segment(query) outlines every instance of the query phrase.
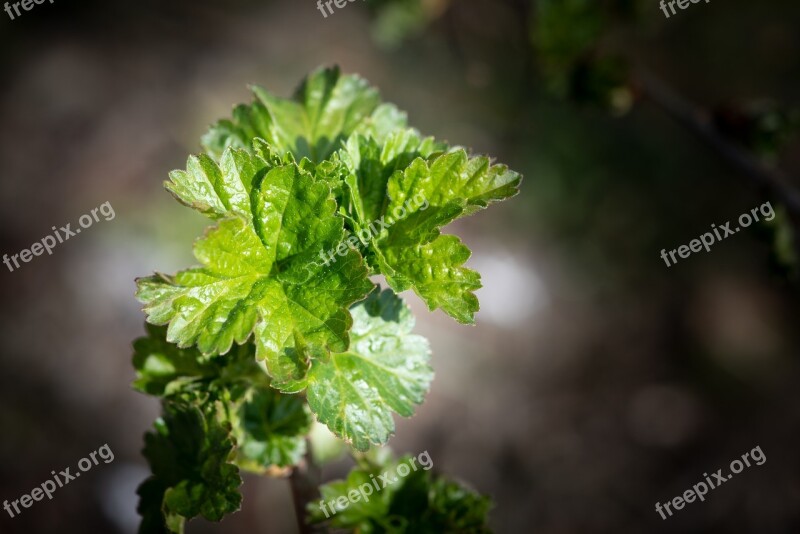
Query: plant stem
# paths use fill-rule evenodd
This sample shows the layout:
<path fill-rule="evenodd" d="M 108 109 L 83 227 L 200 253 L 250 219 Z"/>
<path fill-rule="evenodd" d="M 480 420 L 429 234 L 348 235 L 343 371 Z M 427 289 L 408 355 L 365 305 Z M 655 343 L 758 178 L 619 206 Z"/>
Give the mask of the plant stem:
<path fill-rule="evenodd" d="M 293 470 L 289 478 L 293 501 L 295 514 L 297 521 L 300 534 L 312 534 L 318 530 L 306 522 L 306 505 L 319 497 L 320 468 L 314 463 L 311 451 L 311 444 L 307 442 L 307 452 L 304 460 L 299 463 Z"/>
<path fill-rule="evenodd" d="M 757 183 L 770 189 L 793 214 L 800 215 L 800 194 L 794 186 L 792 178 L 782 170 L 766 166 L 753 154 L 722 136 L 713 123 L 708 112 L 684 99 L 658 78 L 642 69 L 635 78 L 642 93 L 665 112 L 716 150 L 723 158 Z"/>

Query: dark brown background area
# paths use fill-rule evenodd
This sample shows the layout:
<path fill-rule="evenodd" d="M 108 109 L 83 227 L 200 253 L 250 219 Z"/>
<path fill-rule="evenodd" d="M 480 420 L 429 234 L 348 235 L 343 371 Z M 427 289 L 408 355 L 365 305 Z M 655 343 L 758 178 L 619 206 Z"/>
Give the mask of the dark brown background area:
<path fill-rule="evenodd" d="M 54 0 L 11 21 L 0 11 L 0 253 L 13 254 L 109 200 L 117 218 L 102 222 L 12 273 L 0 264 L 0 498 L 13 500 L 107 442 L 116 455 L 12 520 L 0 509 L 0 533 L 134 532 L 138 521 L 134 489 L 148 472 L 140 453 L 143 434 L 158 414 L 158 402 L 131 391 L 130 341 L 142 333 L 143 314 L 133 295 L 134 277 L 191 265 L 191 242 L 203 230 L 204 219 L 174 202 L 160 185 L 170 170 L 182 167 L 209 124 L 249 97 L 245 84 L 258 83 L 284 96 L 314 67 L 336 63 L 366 77 L 422 131 L 494 156 L 526 175 L 520 196 L 451 227 L 474 250 L 471 264 L 484 275 L 477 327 L 461 327 L 440 312 L 428 313 L 414 295 L 407 295 L 418 316 L 417 331 L 432 340 L 436 377 L 427 400 L 413 419 L 401 420 L 390 444 L 397 452 L 429 452 L 436 468 L 495 498 L 492 525 L 498 532 L 742 532 L 800 532 L 800 415 L 797 287 L 772 268 L 770 243 L 759 224 L 667 269 L 658 252 L 685 244 L 709 228 L 773 199 L 655 108 L 643 104 L 622 118 L 570 105 L 522 84 L 524 60 L 514 36 L 519 22 L 504 2 L 464 0 L 443 20 L 394 51 L 376 46 L 371 19 L 357 2 L 324 19 L 312 0 L 272 2 L 146 1 L 134 3 Z M 732 1 L 695 4 L 681 16 L 664 20 L 655 1 L 638 26 L 615 36 L 616 42 L 694 100 L 707 105 L 768 97 L 797 106 L 800 87 L 800 8 L 795 1 Z M 187 532 L 295 532 L 286 481 L 246 477 L 244 508 L 218 525 L 193 520 Z M 663 522 L 653 509 L 758 445 L 768 459 Z M 800 176 L 800 145 L 794 140 L 780 155 L 780 165 Z M 347 472 L 344 462 L 325 469 L 327 479 Z"/>

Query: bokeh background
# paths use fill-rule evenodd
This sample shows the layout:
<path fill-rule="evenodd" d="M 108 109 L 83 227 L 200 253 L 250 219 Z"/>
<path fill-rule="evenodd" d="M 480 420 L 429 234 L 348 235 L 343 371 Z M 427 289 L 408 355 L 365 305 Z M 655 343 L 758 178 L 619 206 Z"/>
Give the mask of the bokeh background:
<path fill-rule="evenodd" d="M 208 125 L 251 97 L 245 85 L 255 82 L 287 97 L 304 75 L 317 66 L 335 64 L 367 78 L 423 132 L 491 155 L 525 175 L 521 195 L 450 227 L 474 250 L 469 264 L 484 274 L 477 327 L 461 326 L 407 294 L 418 318 L 417 331 L 431 339 L 437 380 L 414 418 L 400 421 L 391 445 L 398 453 L 429 451 L 434 466 L 496 500 L 490 523 L 497 532 L 746 532 L 800 532 L 800 342 L 793 217 L 789 209 L 771 224 L 758 224 L 668 269 L 658 255 L 769 200 L 777 208 L 786 199 L 745 172 L 644 93 L 634 74 L 607 57 L 625 59 L 709 113 L 721 138 L 794 176 L 800 176 L 800 142 L 790 134 L 800 91 L 800 3 L 780 0 L 698 3 L 666 20 L 655 2 L 484 0 L 351 3 L 324 19 L 313 1 L 58 1 L 39 5 L 13 22 L 0 12 L 0 252 L 12 254 L 108 200 L 117 213 L 12 273 L 0 265 L 0 499 L 14 499 L 107 442 L 116 460 L 100 465 L 12 520 L 0 510 L 0 533 L 134 532 L 137 525 L 135 488 L 149 471 L 140 453 L 143 435 L 159 412 L 158 403 L 132 391 L 131 341 L 143 332 L 143 315 L 134 296 L 134 278 L 156 270 L 170 272 L 191 264 L 191 243 L 206 221 L 177 203 L 160 186 L 170 170 L 182 167 Z M 287 481 L 247 476 L 243 510 L 218 524 L 192 520 L 187 532 L 296 533 Z M 663 522 L 653 505 L 669 500 L 757 445 L 768 458 Z M 325 467 L 325 479 L 343 476 L 349 465 L 346 460 Z"/>

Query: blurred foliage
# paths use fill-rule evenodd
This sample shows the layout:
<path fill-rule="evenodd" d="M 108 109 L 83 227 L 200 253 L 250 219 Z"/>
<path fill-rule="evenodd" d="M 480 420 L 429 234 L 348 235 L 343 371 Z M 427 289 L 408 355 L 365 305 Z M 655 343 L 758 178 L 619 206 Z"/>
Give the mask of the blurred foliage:
<path fill-rule="evenodd" d="M 775 162 L 782 147 L 792 139 L 800 129 L 800 108 L 792 106 L 783 106 L 773 101 L 754 101 L 736 105 L 718 106 L 713 112 L 713 119 L 718 129 L 728 137 L 744 147 L 752 150 L 765 160 L 771 163 Z"/>
<path fill-rule="evenodd" d="M 549 89 L 559 96 L 569 98 L 578 102 L 625 109 L 629 104 L 630 98 L 621 95 L 625 90 L 628 73 L 626 63 L 619 57 L 604 57 L 600 52 L 604 32 L 618 21 L 631 19 L 636 13 L 637 2 L 630 0 L 541 0 L 536 3 L 530 26 L 530 38 L 538 58 Z"/>
<path fill-rule="evenodd" d="M 372 35 L 376 43 L 385 48 L 397 48 L 406 40 L 419 34 L 444 13 L 451 3 L 457 0 L 368 0 L 367 5 L 375 17 Z"/>
<path fill-rule="evenodd" d="M 795 244 L 797 242 L 796 231 L 791 222 L 785 207 L 779 206 L 775 211 L 776 215 L 762 231 L 765 240 L 773 244 L 770 259 L 772 270 L 780 276 L 795 282 L 799 281 L 800 267 L 798 260 L 798 254 Z"/>

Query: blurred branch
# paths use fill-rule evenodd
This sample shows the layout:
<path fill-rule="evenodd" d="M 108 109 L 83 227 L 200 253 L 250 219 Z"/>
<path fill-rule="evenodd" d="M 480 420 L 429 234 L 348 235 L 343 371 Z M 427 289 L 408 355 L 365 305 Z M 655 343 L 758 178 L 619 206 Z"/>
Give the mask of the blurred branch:
<path fill-rule="evenodd" d="M 671 117 L 694 133 L 712 147 L 726 160 L 760 185 L 767 187 L 796 215 L 800 215 L 800 192 L 793 186 L 791 177 L 782 170 L 769 167 L 753 154 L 722 135 L 715 125 L 710 114 L 702 108 L 684 99 L 662 81 L 650 73 L 640 70 L 633 80 L 641 95 L 648 99 L 664 111 Z"/>

